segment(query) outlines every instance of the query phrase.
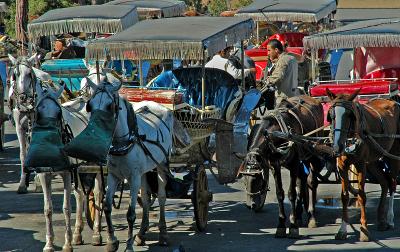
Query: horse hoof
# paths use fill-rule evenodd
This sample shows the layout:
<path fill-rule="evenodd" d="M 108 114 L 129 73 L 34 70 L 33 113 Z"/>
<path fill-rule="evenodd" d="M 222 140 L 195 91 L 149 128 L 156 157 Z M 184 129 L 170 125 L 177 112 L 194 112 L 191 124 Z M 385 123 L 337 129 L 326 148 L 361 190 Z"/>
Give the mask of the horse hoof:
<path fill-rule="evenodd" d="M 21 186 L 21 184 L 18 188 L 17 193 L 20 194 L 27 194 L 28 192 L 27 187 L 25 185 Z"/>
<path fill-rule="evenodd" d="M 62 249 L 63 252 L 73 252 L 73 247 L 70 245 L 64 245 Z"/>
<path fill-rule="evenodd" d="M 45 247 L 44 249 L 43 247 L 43 252 L 54 252 L 55 251 L 53 247 Z"/>
<path fill-rule="evenodd" d="M 82 237 L 82 235 L 80 234 L 73 234 L 72 244 L 75 245 L 83 245 L 84 243 Z"/>
<path fill-rule="evenodd" d="M 142 235 L 137 234 L 136 236 L 135 234 L 134 243 L 137 246 L 145 246 L 146 244 L 145 239 L 146 238 Z"/>
<path fill-rule="evenodd" d="M 278 227 L 275 234 L 275 238 L 285 238 L 287 236 L 286 232 L 286 228 Z"/>
<path fill-rule="evenodd" d="M 388 229 L 393 230 L 394 228 L 394 224 L 388 224 Z"/>
<path fill-rule="evenodd" d="M 299 239 L 300 237 L 299 232 L 299 228 L 289 228 L 289 231 L 288 238 L 293 239 Z"/>
<path fill-rule="evenodd" d="M 316 228 L 317 226 L 316 219 L 314 218 L 310 218 L 308 225 L 308 228 Z"/>
<path fill-rule="evenodd" d="M 339 231 L 335 236 L 335 240 L 346 240 L 347 238 L 347 232 L 341 232 Z"/>
<path fill-rule="evenodd" d="M 107 252 L 114 252 L 118 250 L 119 246 L 119 242 L 116 238 L 115 240 L 109 241 L 107 242 L 106 249 Z"/>
<path fill-rule="evenodd" d="M 128 252 L 134 252 L 133 245 L 132 246 L 132 241 L 130 238 L 127 242 L 127 246 L 125 250 L 123 251 Z"/>
<path fill-rule="evenodd" d="M 98 235 L 93 235 L 92 238 L 92 245 L 95 246 L 101 246 L 102 244 L 102 237 L 99 233 Z"/>
<path fill-rule="evenodd" d="M 370 240 L 369 235 L 369 233 L 367 229 L 362 227 L 361 227 L 360 231 L 360 235 L 359 240 L 361 242 L 368 242 Z"/>

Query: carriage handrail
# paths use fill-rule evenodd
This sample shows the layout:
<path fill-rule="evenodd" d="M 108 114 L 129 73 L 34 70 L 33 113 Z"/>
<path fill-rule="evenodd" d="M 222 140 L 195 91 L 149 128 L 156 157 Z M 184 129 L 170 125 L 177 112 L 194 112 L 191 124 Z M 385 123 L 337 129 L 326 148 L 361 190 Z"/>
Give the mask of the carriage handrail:
<path fill-rule="evenodd" d="M 350 83 L 355 83 L 361 81 L 372 81 L 370 82 L 379 81 L 394 81 L 392 82 L 398 81 L 398 78 L 392 77 L 390 78 L 380 78 L 364 79 L 360 79 L 342 80 L 334 80 L 320 81 L 316 81 L 312 84 L 314 85 L 321 84 L 333 84 Z"/>

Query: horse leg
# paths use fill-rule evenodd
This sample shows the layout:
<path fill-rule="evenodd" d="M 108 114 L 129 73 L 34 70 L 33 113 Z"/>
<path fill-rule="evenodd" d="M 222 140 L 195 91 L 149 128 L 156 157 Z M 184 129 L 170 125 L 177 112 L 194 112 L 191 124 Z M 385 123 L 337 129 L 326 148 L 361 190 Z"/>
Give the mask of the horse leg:
<path fill-rule="evenodd" d="M 29 191 L 27 189 L 29 182 L 29 174 L 25 172 L 24 163 L 25 165 L 26 149 L 27 147 L 26 142 L 25 131 L 20 124 L 19 116 L 15 116 L 14 119 L 16 123 L 15 127 L 19 143 L 20 149 L 20 159 L 21 163 L 20 180 L 17 192 L 19 194 L 25 194 Z"/>
<path fill-rule="evenodd" d="M 142 246 L 146 245 L 145 244 L 145 235 L 148 230 L 149 226 L 149 207 L 150 209 L 149 202 L 149 190 L 150 190 L 147 179 L 147 175 L 143 174 L 141 178 L 141 199 L 143 210 L 143 215 L 142 220 L 138 234 L 135 237 L 135 245 Z"/>
<path fill-rule="evenodd" d="M 342 222 L 337 234 L 335 235 L 335 239 L 338 240 L 343 240 L 347 239 L 347 228 L 349 221 L 348 215 L 349 193 L 349 185 L 348 172 L 349 166 L 344 164 L 343 161 L 342 161 L 338 159 L 338 167 L 342 180 L 341 178 L 342 190 L 341 194 L 342 208 Z"/>
<path fill-rule="evenodd" d="M 72 239 L 71 220 L 71 172 L 69 171 L 64 171 L 62 175 L 64 186 L 64 195 L 63 206 L 63 210 L 65 221 L 66 228 L 65 233 L 65 243 L 63 246 L 63 252 L 72 252 L 73 250 L 71 243 Z"/>
<path fill-rule="evenodd" d="M 298 171 L 299 163 L 296 162 L 294 165 L 293 163 L 287 166 L 291 167 L 290 172 L 290 185 L 288 193 L 288 197 L 291 204 L 290 224 L 288 237 L 290 238 L 297 239 L 300 237 L 299 234 L 299 227 L 297 224 L 297 213 L 296 209 L 298 201 L 297 195 L 298 196 L 296 188 L 298 175 Z"/>
<path fill-rule="evenodd" d="M 52 222 L 52 214 L 53 210 L 51 194 L 51 175 L 48 173 L 40 173 L 39 176 L 42 186 L 43 190 L 44 202 L 44 213 L 46 221 L 46 244 L 44 248 L 43 247 L 43 252 L 53 252 L 54 250 L 54 234 Z"/>
<path fill-rule="evenodd" d="M 104 194 L 103 189 L 104 185 L 102 183 L 101 173 L 97 173 L 95 179 L 95 183 L 93 193 L 94 191 L 95 209 L 95 217 L 93 227 L 92 241 L 92 245 L 96 246 L 100 246 L 102 244 L 101 227 L 101 207 Z"/>
<path fill-rule="evenodd" d="M 78 183 L 79 183 L 79 186 L 75 186 L 74 192 L 76 203 L 76 217 L 75 226 L 73 234 L 73 245 L 82 245 L 84 242 L 82 238 L 82 232 L 84 227 L 83 218 L 83 212 L 84 196 L 81 183 L 79 176 L 78 177 L 74 179 L 77 180 L 73 182 Z"/>
<path fill-rule="evenodd" d="M 131 175 L 130 182 L 130 191 L 131 201 L 126 215 L 128 224 L 128 239 L 126 243 L 126 247 L 125 251 L 128 252 L 133 252 L 133 245 L 134 241 L 133 232 L 134 224 L 136 217 L 135 209 L 137 200 L 137 198 L 141 184 L 141 177 L 138 173 L 134 173 Z"/>
<path fill-rule="evenodd" d="M 275 236 L 277 238 L 282 238 L 286 237 L 286 227 L 285 223 L 286 221 L 286 217 L 284 207 L 284 199 L 285 195 L 284 190 L 282 184 L 281 172 L 281 168 L 279 164 L 273 164 L 272 167 L 273 167 L 272 172 L 274 177 L 276 189 L 276 196 L 278 201 L 279 211 L 279 220 L 278 225 Z"/>
<path fill-rule="evenodd" d="M 388 225 L 386 219 L 386 212 L 385 208 L 387 195 L 389 187 L 387 179 L 385 175 L 381 169 L 377 169 L 377 163 L 375 162 L 371 164 L 369 164 L 368 169 L 375 178 L 379 181 L 381 188 L 381 194 L 380 201 L 378 206 L 377 217 L 378 225 L 377 229 L 381 231 L 387 230 L 388 229 Z"/>
<path fill-rule="evenodd" d="M 157 168 L 158 188 L 158 200 L 160 209 L 159 228 L 160 233 L 159 234 L 159 245 L 162 246 L 168 246 L 168 239 L 167 228 L 165 218 L 165 213 L 166 195 L 166 191 L 167 179 L 166 174 L 164 169 L 168 169 L 167 168 L 159 167 Z"/>
<path fill-rule="evenodd" d="M 390 194 L 388 208 L 387 218 L 387 222 L 389 226 L 389 228 L 394 228 L 394 212 L 393 208 L 394 198 L 394 192 L 396 192 L 397 182 L 397 178 L 399 173 L 400 163 L 399 161 L 391 159 L 389 162 L 390 162 L 391 172 L 391 178 L 390 185 L 391 183 L 390 190 Z"/>
<path fill-rule="evenodd" d="M 358 164 L 358 175 L 357 173 L 359 191 L 358 198 L 358 202 L 360 206 L 361 210 L 361 217 L 360 221 L 361 225 L 360 232 L 360 236 L 359 240 L 363 242 L 368 241 L 369 241 L 369 235 L 367 226 L 366 211 L 366 195 L 364 185 L 365 187 L 365 176 L 366 168 L 365 164 Z"/>
<path fill-rule="evenodd" d="M 318 184 L 317 173 L 318 172 L 316 167 L 318 167 L 316 163 L 312 160 L 310 163 L 310 172 L 307 177 L 308 200 L 308 205 L 307 209 L 308 213 L 308 228 L 316 228 L 317 224 L 315 216 L 315 211 L 316 197 Z"/>
<path fill-rule="evenodd" d="M 112 210 L 112 203 L 113 199 L 117 186 L 118 182 L 118 178 L 115 177 L 112 173 L 108 173 L 107 180 L 107 188 L 105 201 L 104 206 L 104 211 L 106 219 L 107 225 L 107 245 L 106 250 L 110 252 L 112 252 L 117 251 L 119 246 L 119 242 L 117 238 L 115 237 L 114 232 L 114 228 L 112 222 L 111 216 Z"/>

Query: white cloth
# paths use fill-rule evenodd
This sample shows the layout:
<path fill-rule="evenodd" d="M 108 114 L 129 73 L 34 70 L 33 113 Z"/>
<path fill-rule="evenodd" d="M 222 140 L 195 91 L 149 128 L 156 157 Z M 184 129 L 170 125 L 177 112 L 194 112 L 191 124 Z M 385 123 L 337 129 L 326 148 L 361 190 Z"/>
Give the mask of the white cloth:
<path fill-rule="evenodd" d="M 218 54 L 216 54 L 210 61 L 206 63 L 205 67 L 208 68 L 215 68 L 220 69 L 227 72 L 232 75 L 235 79 L 241 79 L 241 69 L 239 69 L 232 65 L 233 64 L 229 62 L 228 59 L 222 57 Z M 250 70 L 248 69 L 244 69 L 244 75 L 246 76 L 249 74 Z"/>

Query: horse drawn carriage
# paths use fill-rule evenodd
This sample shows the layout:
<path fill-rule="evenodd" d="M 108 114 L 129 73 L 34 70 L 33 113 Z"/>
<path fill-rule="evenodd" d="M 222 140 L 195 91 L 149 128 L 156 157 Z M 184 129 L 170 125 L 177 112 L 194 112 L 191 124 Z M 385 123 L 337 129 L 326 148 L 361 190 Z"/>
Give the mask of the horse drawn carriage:
<path fill-rule="evenodd" d="M 207 184 L 206 167 L 217 166 L 217 180 L 221 183 L 229 183 L 235 180 L 240 161 L 233 154 L 235 145 L 243 145 L 246 149 L 246 142 L 233 142 L 233 125 L 225 121 L 229 105 L 236 108 L 241 97 L 236 97 L 241 91 L 241 83 L 237 83 L 229 74 L 218 69 L 208 69 L 204 67 L 205 61 L 208 57 L 223 49 L 249 37 L 253 26 L 251 19 L 241 18 L 194 17 L 190 18 L 173 18 L 165 20 L 147 20 L 140 23 L 123 32 L 103 40 L 90 43 L 87 48 L 87 58 L 96 60 L 107 55 L 114 59 L 122 59 L 126 58 L 135 60 L 150 59 L 193 59 L 203 61 L 203 67 L 192 67 L 173 70 L 173 74 L 177 79 L 179 84 L 175 85 L 172 81 L 169 86 L 159 87 L 141 87 L 125 86 L 118 92 L 134 104 L 144 100 L 150 100 L 155 101 L 172 110 L 175 118 L 174 127 L 179 128 L 183 126 L 184 131 L 175 139 L 174 150 L 170 160 L 168 181 L 179 185 L 176 192 L 170 191 L 171 196 L 186 197 L 191 184 L 193 183 L 192 199 L 197 227 L 200 231 L 206 229 L 208 206 L 209 202 L 212 198 Z M 216 132 L 216 143 L 217 147 L 216 162 L 213 162 L 208 149 L 209 139 L 214 130 L 215 121 L 220 120 L 231 126 Z M 232 138 L 227 140 L 226 132 L 230 132 Z"/>
<path fill-rule="evenodd" d="M 77 91 L 81 89 L 81 82 L 84 77 L 88 75 L 89 71 L 83 60 L 85 53 L 85 47 L 88 40 L 94 39 L 99 35 L 110 35 L 124 30 L 139 21 L 138 14 L 134 6 L 109 6 L 101 5 L 99 6 L 82 6 L 57 9 L 48 11 L 37 19 L 28 24 L 28 30 L 29 36 L 32 42 L 49 50 L 54 50 L 53 43 L 58 35 L 63 41 L 64 47 L 60 53 L 56 55 L 50 52 L 44 56 L 44 61 L 41 65 L 41 69 L 49 74 L 54 83 L 58 83 L 60 80 L 67 84 L 68 89 L 72 91 Z"/>
<path fill-rule="evenodd" d="M 332 25 L 331 19 L 336 9 L 336 1 L 332 0 L 320 0 L 316 1 L 312 0 L 300 1 L 287 0 L 283 1 L 275 1 L 255 1 L 251 4 L 237 11 L 236 16 L 251 17 L 256 21 L 256 31 L 257 44 L 259 44 L 260 34 L 260 24 L 267 22 L 267 27 L 272 28 L 274 34 L 270 36 L 257 47 L 246 50 L 246 54 L 254 60 L 256 65 L 256 80 L 260 80 L 264 70 L 267 65 L 268 57 L 267 46 L 269 41 L 273 39 L 279 40 L 286 48 L 287 52 L 295 56 L 299 62 L 303 62 L 302 56 L 303 54 L 303 44 L 302 39 L 309 34 L 315 33 Z M 307 68 L 302 69 L 305 70 L 300 72 L 308 72 Z"/>

